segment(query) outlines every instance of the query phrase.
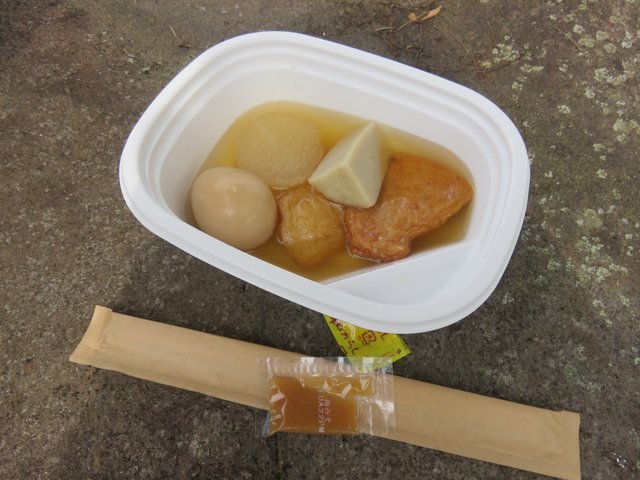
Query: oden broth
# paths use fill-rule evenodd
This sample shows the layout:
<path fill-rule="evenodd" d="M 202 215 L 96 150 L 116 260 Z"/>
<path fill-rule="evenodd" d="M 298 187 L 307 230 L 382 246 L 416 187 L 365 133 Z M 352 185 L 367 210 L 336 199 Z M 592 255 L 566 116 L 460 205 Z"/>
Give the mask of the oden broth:
<path fill-rule="evenodd" d="M 349 132 L 367 121 L 361 118 L 317 107 L 290 102 L 283 101 L 264 104 L 250 110 L 237 119 L 222 136 L 210 153 L 200 171 L 217 166 L 235 166 L 235 148 L 238 136 L 249 121 L 263 114 L 273 112 L 282 112 L 301 115 L 313 121 L 319 129 L 324 147 L 326 152 Z M 275 234 L 268 242 L 250 253 L 254 256 L 312 280 L 321 281 L 351 273 L 357 270 L 373 266 L 374 262 L 353 257 L 345 250 L 338 253 L 321 264 L 311 268 L 304 268 L 297 265 L 278 241 Z M 438 145 L 423 139 L 383 125 L 380 126 L 393 152 L 404 152 L 433 159 L 457 172 L 473 185 L 470 173 L 461 161 L 449 151 Z M 416 239 L 412 244 L 412 254 L 462 240 L 469 220 L 471 208 L 467 205 L 440 228 L 423 237 Z M 189 204 L 187 205 L 188 220 L 195 225 Z M 276 196 L 284 190 L 273 190 Z"/>

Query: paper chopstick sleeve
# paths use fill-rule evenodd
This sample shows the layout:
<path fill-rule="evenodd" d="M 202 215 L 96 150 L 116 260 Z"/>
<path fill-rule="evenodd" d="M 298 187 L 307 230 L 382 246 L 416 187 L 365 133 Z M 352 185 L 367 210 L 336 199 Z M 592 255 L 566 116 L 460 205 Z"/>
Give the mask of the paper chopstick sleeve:
<path fill-rule="evenodd" d="M 384 436 L 394 440 L 564 479 L 575 480 L 580 478 L 579 435 L 579 415 L 571 412 L 546 410 L 395 376 L 394 380 L 396 428 Z M 266 383 L 259 369 L 257 359 L 261 357 L 299 356 L 294 353 L 116 313 L 105 307 L 97 306 L 88 329 L 70 358 L 72 362 L 120 372 L 138 378 L 197 392 L 260 409 L 267 409 Z"/>

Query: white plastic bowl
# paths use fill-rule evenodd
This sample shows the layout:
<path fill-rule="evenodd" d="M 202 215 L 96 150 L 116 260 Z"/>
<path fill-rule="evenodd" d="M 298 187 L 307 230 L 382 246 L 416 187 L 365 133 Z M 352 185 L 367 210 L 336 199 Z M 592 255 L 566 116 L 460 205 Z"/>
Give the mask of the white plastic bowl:
<path fill-rule="evenodd" d="M 123 195 L 131 211 L 144 226 L 162 238 L 198 258 L 237 277 L 298 304 L 360 326 L 386 332 L 410 333 L 434 330 L 459 321 L 479 307 L 493 291 L 506 268 L 521 229 L 528 195 L 529 165 L 525 146 L 515 126 L 499 108 L 482 96 L 462 86 L 402 64 L 338 44 L 303 35 L 283 32 L 263 32 L 236 37 L 208 49 L 177 75 L 155 99 L 133 129 L 121 156 L 120 179 Z M 280 99 L 319 106 L 379 122 L 438 143 L 461 158 L 473 176 L 474 194 L 471 218 L 463 240 L 396 262 L 332 281 L 314 282 L 275 266 L 209 236 L 185 222 L 186 192 L 214 144 L 238 116 L 255 106 Z"/>

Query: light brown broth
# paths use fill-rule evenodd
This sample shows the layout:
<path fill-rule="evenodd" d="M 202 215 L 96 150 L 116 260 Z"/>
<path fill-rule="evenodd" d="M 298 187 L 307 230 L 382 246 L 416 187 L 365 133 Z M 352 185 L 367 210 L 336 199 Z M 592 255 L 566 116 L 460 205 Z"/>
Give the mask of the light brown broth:
<path fill-rule="evenodd" d="M 364 119 L 346 114 L 308 105 L 285 101 L 260 105 L 248 111 L 237 119 L 222 136 L 212 150 L 199 172 L 217 166 L 235 166 L 235 147 L 239 133 L 253 119 L 263 114 L 273 112 L 282 112 L 301 115 L 313 121 L 317 125 L 326 152 L 342 138 L 352 130 L 366 122 Z M 279 242 L 274 234 L 270 240 L 254 251 L 250 252 L 254 256 L 312 280 L 320 281 L 348 274 L 361 269 L 373 266 L 374 262 L 354 257 L 349 254 L 346 248 L 319 265 L 311 268 L 305 268 L 296 264 Z M 404 152 L 424 157 L 428 157 L 452 169 L 473 185 L 472 178 L 468 170 L 459 158 L 446 149 L 437 144 L 399 130 L 379 124 L 393 152 Z M 412 244 L 412 255 L 430 249 L 459 241 L 463 238 L 468 224 L 472 207 L 467 205 L 438 229 L 425 236 L 414 240 Z M 195 225 L 189 204 L 187 206 L 187 220 Z M 273 190 L 276 196 L 283 191 Z"/>

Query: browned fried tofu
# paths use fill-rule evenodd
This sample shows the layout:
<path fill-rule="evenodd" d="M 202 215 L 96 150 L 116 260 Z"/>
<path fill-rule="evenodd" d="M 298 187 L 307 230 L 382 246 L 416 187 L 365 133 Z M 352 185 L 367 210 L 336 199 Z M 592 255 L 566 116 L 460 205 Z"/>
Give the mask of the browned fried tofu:
<path fill-rule="evenodd" d="M 390 164 L 377 203 L 372 207 L 365 209 L 349 208 L 345 209 L 343 218 L 348 248 L 353 255 L 372 260 L 386 262 L 400 259 L 409 255 L 412 239 L 429 233 L 443 224 L 469 202 L 472 196 L 472 189 L 468 182 L 452 170 L 429 159 L 407 154 L 396 154 Z"/>
<path fill-rule="evenodd" d="M 329 202 L 309 185 L 302 185 L 278 196 L 276 200 L 281 219 L 278 228 L 278 239 L 285 247 L 293 259 L 300 265 L 306 267 L 315 266 L 344 247 L 344 233 L 341 218 L 341 210 Z"/>

